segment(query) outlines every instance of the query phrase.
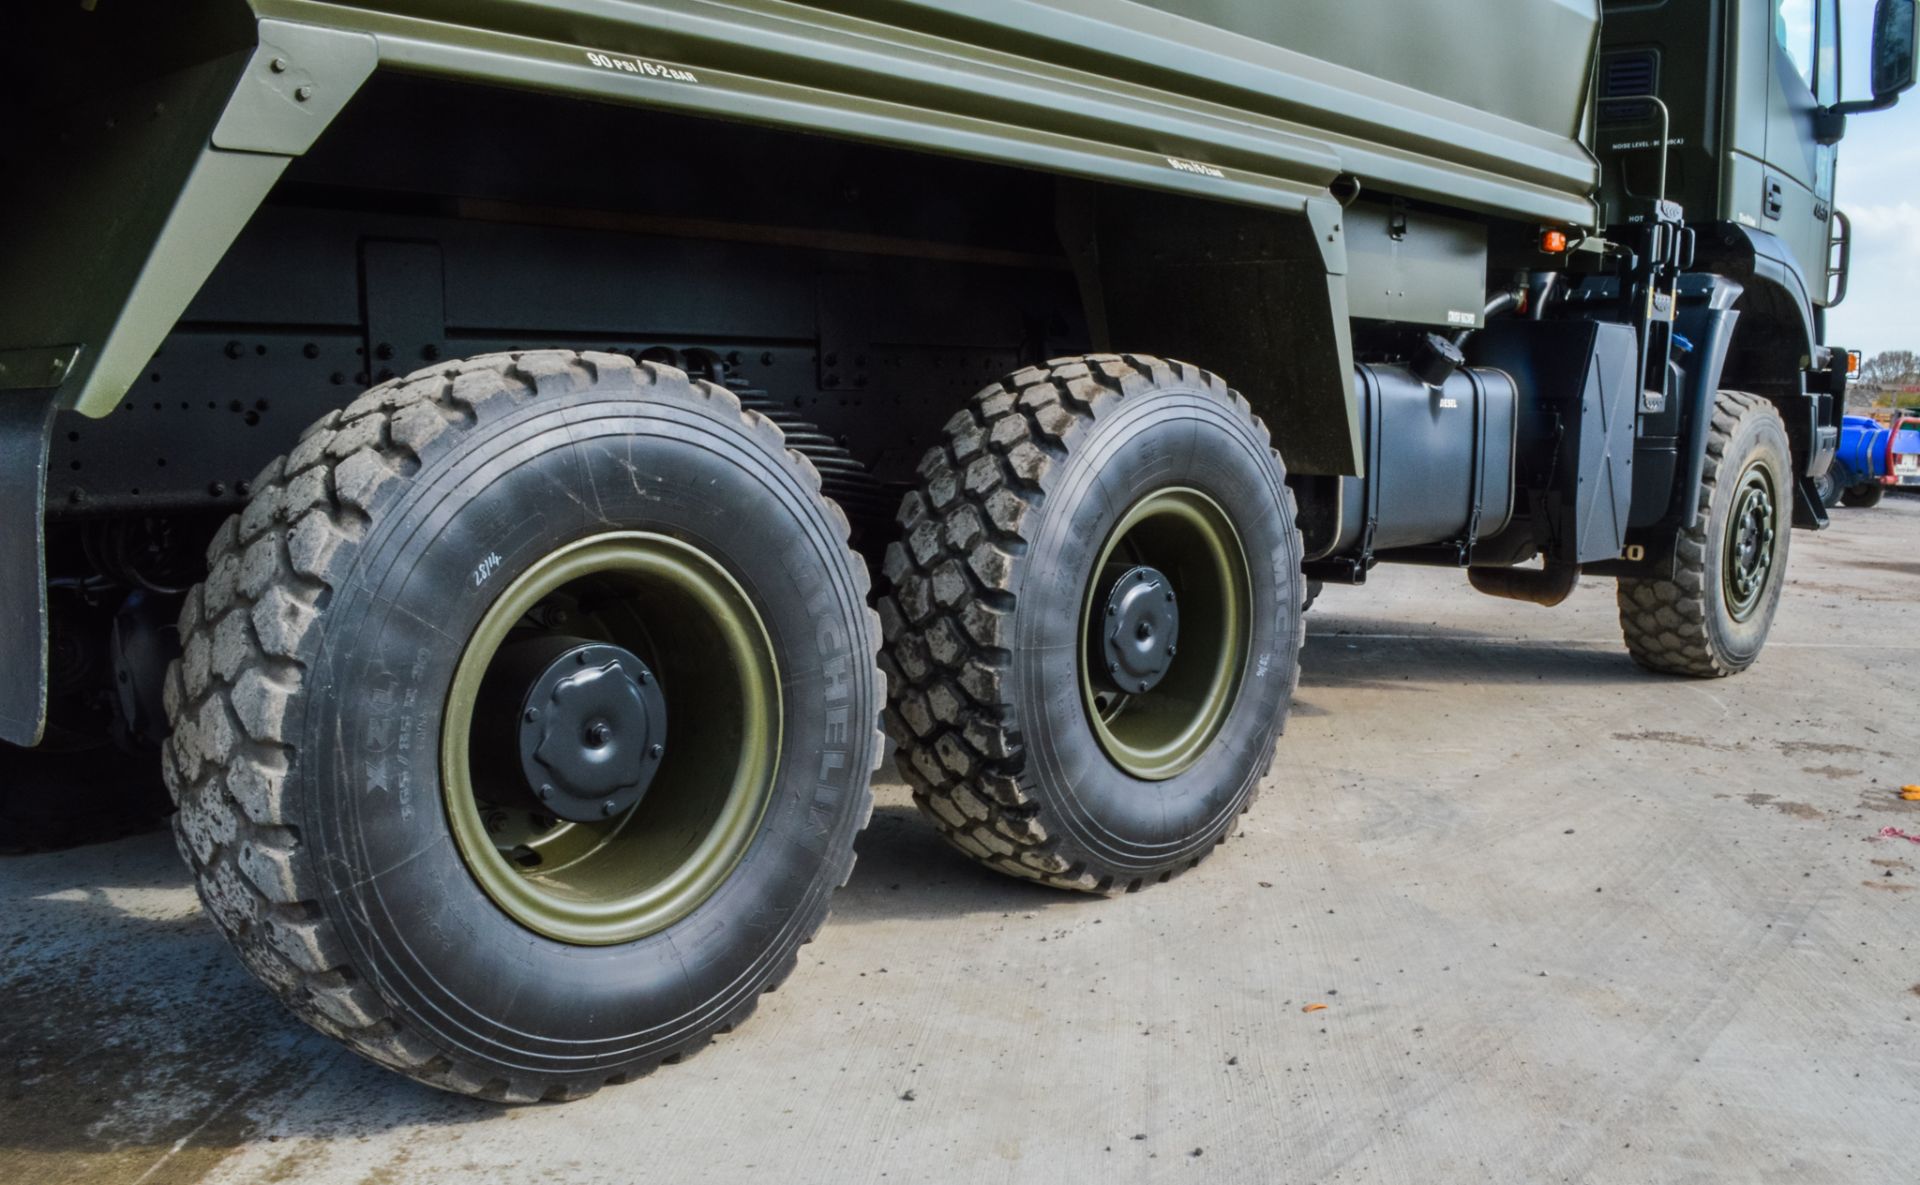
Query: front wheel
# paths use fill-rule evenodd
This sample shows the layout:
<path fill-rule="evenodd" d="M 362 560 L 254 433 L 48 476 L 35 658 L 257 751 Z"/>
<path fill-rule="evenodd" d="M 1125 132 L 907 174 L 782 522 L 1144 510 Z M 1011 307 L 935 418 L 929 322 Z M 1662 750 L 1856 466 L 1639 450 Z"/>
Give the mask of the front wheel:
<path fill-rule="evenodd" d="M 1713 410 L 1696 520 L 1676 541 L 1673 578 L 1620 578 L 1616 592 L 1621 623 L 1628 649 L 1637 663 L 1657 672 L 1709 678 L 1730 676 L 1753 665 L 1765 643 L 1784 586 L 1790 536 L 1793 483 L 1790 445 L 1779 412 L 1763 398 L 1738 392 L 1720 392 Z"/>
<path fill-rule="evenodd" d="M 952 845 L 995 870 L 1068 888 L 1102 892 L 1140 888 L 1194 866 L 1230 832 L 1267 769 L 1296 683 L 1302 619 L 1301 542 L 1279 459 L 1246 402 L 1207 371 L 1158 359 L 1101 355 L 1021 371 L 980 393 L 947 424 L 945 442 L 928 453 L 900 514 L 905 538 L 888 549 L 882 615 L 893 696 L 887 719 L 917 802 Z"/>
<path fill-rule="evenodd" d="M 189 595 L 182 616 L 183 658 L 168 672 L 166 769 L 179 806 L 175 829 L 207 910 L 250 968 L 302 1018 L 367 1056 L 436 1087 L 497 1099 L 571 1098 L 686 1055 L 743 1018 L 789 972 L 850 869 L 878 750 L 877 622 L 866 607 L 867 577 L 811 465 L 785 448 L 780 430 L 722 388 L 616 355 L 547 351 L 475 358 L 386 383 L 322 421 L 262 475 L 250 504 L 215 536 L 209 578 Z"/>

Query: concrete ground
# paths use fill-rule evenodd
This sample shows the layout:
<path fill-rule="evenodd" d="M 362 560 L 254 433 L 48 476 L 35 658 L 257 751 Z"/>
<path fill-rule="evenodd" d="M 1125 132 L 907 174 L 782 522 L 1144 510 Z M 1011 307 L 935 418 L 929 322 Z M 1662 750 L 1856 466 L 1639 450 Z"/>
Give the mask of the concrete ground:
<path fill-rule="evenodd" d="M 1610 582 L 1590 581 L 1559 611 L 1481 599 L 1447 571 L 1384 570 L 1366 590 L 1331 590 L 1314 613 L 1293 723 L 1244 835 L 1177 883 L 1113 901 L 1078 899 L 981 873 L 941 846 L 890 784 L 833 921 L 751 1023 L 686 1064 L 574 1105 L 506 1109 L 430 1092 L 361 1061 L 298 1025 L 247 978 L 202 917 L 167 837 L 156 833 L 0 866 L 0 1182 L 71 1182 L 1083 1182 L 1910 1182 L 1920 1178 L 1920 847 L 1876 834 L 1889 825 L 1920 835 L 1920 806 L 1896 795 L 1920 777 L 1920 500 L 1894 497 L 1875 511 L 1839 511 L 1834 531 L 1796 538 L 1792 580 L 1766 656 L 1746 676 L 1713 684 L 1653 678 L 1632 667 L 1619 644 Z"/>

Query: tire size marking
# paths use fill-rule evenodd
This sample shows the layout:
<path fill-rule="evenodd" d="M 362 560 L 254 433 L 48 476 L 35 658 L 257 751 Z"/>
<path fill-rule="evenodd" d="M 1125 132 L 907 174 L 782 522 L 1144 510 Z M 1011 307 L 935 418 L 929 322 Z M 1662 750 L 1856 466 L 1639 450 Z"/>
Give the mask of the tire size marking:
<path fill-rule="evenodd" d="M 483 587 L 486 582 L 499 568 L 503 561 L 497 553 L 490 553 L 475 566 L 472 573 L 475 588 Z"/>
<path fill-rule="evenodd" d="M 699 78 L 690 71 L 643 59 L 618 56 L 585 50 L 586 61 L 591 65 L 604 70 L 686 83 L 698 84 Z"/>

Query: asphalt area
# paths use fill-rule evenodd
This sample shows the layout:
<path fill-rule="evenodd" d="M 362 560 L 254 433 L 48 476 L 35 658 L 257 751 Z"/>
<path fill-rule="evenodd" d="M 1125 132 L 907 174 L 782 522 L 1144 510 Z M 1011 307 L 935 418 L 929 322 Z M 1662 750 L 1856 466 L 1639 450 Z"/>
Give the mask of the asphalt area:
<path fill-rule="evenodd" d="M 241 971 L 201 913 L 168 836 L 154 831 L 0 864 L 0 1182 L 70 1182 L 1074 1182 L 1092 1180 L 1231 1182 L 1911 1182 L 1920 1176 L 1920 847 L 1881 830 L 1920 834 L 1920 806 L 1897 793 L 1920 774 L 1920 498 L 1891 497 L 1875 511 L 1841 510 L 1825 535 L 1796 535 L 1789 588 L 1767 653 L 1747 675 L 1712 684 L 1651 677 L 1631 666 L 1618 639 L 1611 582 L 1589 580 L 1557 611 L 1481 598 L 1449 571 L 1383 570 L 1365 590 L 1330 589 L 1313 613 L 1293 721 L 1244 833 L 1180 881 L 1112 901 L 1072 897 L 981 872 L 942 846 L 897 785 L 886 784 L 854 878 L 796 973 L 749 1024 L 684 1064 L 572 1105 L 505 1108 L 438 1094 L 363 1062 L 295 1022 Z"/>

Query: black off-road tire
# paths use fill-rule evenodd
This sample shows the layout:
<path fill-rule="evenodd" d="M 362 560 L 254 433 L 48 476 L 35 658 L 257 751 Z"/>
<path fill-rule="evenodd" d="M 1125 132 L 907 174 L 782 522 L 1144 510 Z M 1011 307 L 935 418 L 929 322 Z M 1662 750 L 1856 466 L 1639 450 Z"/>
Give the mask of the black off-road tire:
<path fill-rule="evenodd" d="M 1886 487 L 1875 482 L 1854 486 L 1844 492 L 1841 499 L 1842 504 L 1851 508 L 1871 508 L 1879 505 L 1884 498 Z"/>
<path fill-rule="evenodd" d="M 1638 664 L 1655 672 L 1703 678 L 1722 678 L 1744 671 L 1756 661 L 1766 641 L 1784 584 L 1791 529 L 1792 465 L 1790 447 L 1781 415 L 1769 401 L 1748 393 L 1720 391 L 1712 415 L 1695 523 L 1676 540 L 1673 579 L 1620 577 L 1616 586 L 1619 615 L 1628 651 Z M 1777 514 L 1768 580 L 1751 614 L 1738 621 L 1728 607 L 1723 578 L 1726 532 L 1730 529 L 1735 484 L 1752 465 L 1764 465 L 1776 489 Z"/>
<path fill-rule="evenodd" d="M 846 517 L 821 495 L 813 465 L 785 448 L 780 430 L 724 389 L 673 369 L 609 354 L 541 351 L 472 358 L 384 383 L 311 427 L 292 451 L 259 474 L 249 506 L 222 526 L 209 549 L 210 576 L 189 594 L 179 622 L 185 650 L 166 677 L 165 775 L 179 806 L 175 829 L 207 912 L 253 972 L 304 1020 L 369 1058 L 437 1088 L 502 1101 L 571 1099 L 679 1059 L 740 1022 L 791 970 L 853 865 L 853 839 L 870 814 L 868 779 L 881 754 L 878 618 L 866 607 L 866 568 L 846 549 Z M 519 926 L 476 885 L 450 838 L 439 778 L 439 711 L 468 627 L 519 566 L 576 536 L 612 524 L 667 532 L 710 548 L 759 607 L 782 667 L 786 741 L 763 822 L 726 882 L 670 929 L 619 945 L 571 946 Z M 828 739 L 826 699 L 839 703 L 838 739 Z M 675 483 L 684 466 L 701 466 L 697 491 Z M 726 537 L 766 556 L 739 562 Z"/>
<path fill-rule="evenodd" d="M 945 425 L 945 442 L 928 452 L 898 518 L 904 537 L 887 549 L 880 611 L 888 645 L 881 661 L 892 693 L 886 719 L 900 769 L 919 807 L 953 846 L 993 870 L 1058 887 L 1100 893 L 1135 890 L 1193 868 L 1235 828 L 1269 766 L 1296 683 L 1303 632 L 1302 546 L 1280 459 L 1247 402 L 1216 376 L 1187 364 L 1137 356 L 1095 355 L 1022 370 L 979 393 Z M 1081 599 L 1102 534 L 1156 483 L 1197 487 L 1231 510 L 1253 572 L 1249 669 L 1230 713 L 1200 763 L 1168 780 L 1149 782 L 1126 774 L 1098 750 L 1075 683 Z"/>

